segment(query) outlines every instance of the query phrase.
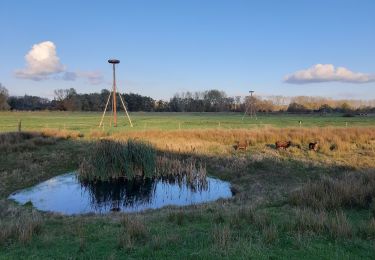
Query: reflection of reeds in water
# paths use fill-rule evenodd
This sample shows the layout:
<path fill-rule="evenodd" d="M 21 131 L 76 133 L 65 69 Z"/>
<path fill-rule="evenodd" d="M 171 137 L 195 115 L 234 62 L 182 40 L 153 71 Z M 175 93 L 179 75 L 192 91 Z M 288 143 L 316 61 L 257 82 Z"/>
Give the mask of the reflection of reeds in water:
<path fill-rule="evenodd" d="M 88 192 L 90 199 L 90 203 L 93 209 L 97 211 L 107 211 L 111 209 L 119 209 L 123 207 L 128 208 L 134 208 L 151 204 L 155 195 L 158 183 L 162 183 L 168 185 L 178 185 L 182 191 L 184 187 L 193 192 L 200 192 L 208 190 L 208 183 L 206 178 L 198 179 L 198 178 L 188 181 L 187 176 L 179 175 L 181 176 L 175 176 L 169 175 L 167 176 L 162 176 L 151 178 L 138 178 L 128 179 L 122 178 L 105 181 L 80 181 L 82 187 Z M 168 187 L 163 185 L 163 192 L 167 192 Z"/>
<path fill-rule="evenodd" d="M 139 204 L 146 204 L 150 203 L 152 198 L 152 194 L 155 188 L 155 180 L 148 178 L 134 178 L 130 180 L 125 179 L 121 178 L 122 179 L 103 181 L 81 181 L 81 186 L 89 193 L 90 199 L 90 203 L 96 210 L 105 209 L 119 208 L 122 206 L 128 207 L 132 207 Z"/>

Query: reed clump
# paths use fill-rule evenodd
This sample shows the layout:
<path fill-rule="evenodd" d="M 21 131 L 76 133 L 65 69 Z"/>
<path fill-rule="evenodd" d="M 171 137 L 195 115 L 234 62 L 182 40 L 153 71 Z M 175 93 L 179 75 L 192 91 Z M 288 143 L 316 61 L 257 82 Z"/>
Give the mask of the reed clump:
<path fill-rule="evenodd" d="M 146 178 L 177 177 L 186 179 L 188 183 L 192 183 L 204 180 L 206 176 L 206 167 L 204 163 L 193 158 L 180 159 L 175 156 L 169 155 L 165 153 L 158 155 L 156 149 L 149 143 L 133 139 L 129 139 L 124 142 L 106 140 L 102 140 L 94 143 L 92 148 L 81 162 L 78 173 L 81 180 L 97 180 L 104 181 L 121 178 L 130 179 L 137 177 Z"/>
<path fill-rule="evenodd" d="M 130 139 L 125 142 L 119 142 L 106 140 L 102 140 L 93 144 L 93 146 L 81 163 L 79 169 L 79 178 L 87 180 L 101 180 L 103 181 L 111 179 L 126 178 L 133 178 L 137 176 L 152 177 L 154 174 L 156 162 L 156 151 L 150 144 Z"/>
<path fill-rule="evenodd" d="M 157 162 L 155 174 L 156 177 L 173 177 L 186 178 L 187 183 L 205 183 L 206 177 L 206 165 L 201 161 L 199 161 L 194 158 L 180 159 L 176 157 L 170 156 L 165 154 L 157 157 Z"/>

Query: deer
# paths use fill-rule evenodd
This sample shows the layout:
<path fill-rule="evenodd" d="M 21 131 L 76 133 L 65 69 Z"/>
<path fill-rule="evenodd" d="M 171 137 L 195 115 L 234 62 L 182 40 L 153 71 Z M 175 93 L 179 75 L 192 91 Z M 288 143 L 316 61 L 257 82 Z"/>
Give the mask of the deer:
<path fill-rule="evenodd" d="M 309 150 L 318 151 L 319 147 L 319 143 L 317 142 L 312 142 L 310 143 L 309 144 Z"/>
<path fill-rule="evenodd" d="M 235 147 L 236 150 L 242 150 L 246 151 L 248 147 L 249 143 L 249 142 L 245 140 L 246 141 L 237 141 Z"/>
<path fill-rule="evenodd" d="M 286 149 L 290 147 L 292 143 L 290 142 L 292 141 L 277 141 L 275 144 L 276 149 Z"/>

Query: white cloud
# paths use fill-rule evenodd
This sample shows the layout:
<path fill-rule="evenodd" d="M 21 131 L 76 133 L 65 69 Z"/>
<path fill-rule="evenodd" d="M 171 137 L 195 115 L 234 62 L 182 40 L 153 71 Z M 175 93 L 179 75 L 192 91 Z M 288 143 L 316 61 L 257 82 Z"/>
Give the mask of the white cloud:
<path fill-rule="evenodd" d="M 305 70 L 301 70 L 289 75 L 284 77 L 284 81 L 288 83 L 299 84 L 313 83 L 320 82 L 330 82 L 334 81 L 338 82 L 359 83 L 366 83 L 375 81 L 375 75 L 367 74 L 365 73 L 353 72 L 343 67 L 339 67 L 335 68 L 333 64 L 317 64 Z"/>
<path fill-rule="evenodd" d="M 50 41 L 46 41 L 38 44 L 33 45 L 32 49 L 25 55 L 26 65 L 25 69 L 17 70 L 15 74 L 17 78 L 20 78 L 36 80 L 41 80 L 46 79 L 50 76 L 64 71 L 65 69 L 64 65 L 62 65 L 58 56 L 56 52 L 56 47 L 54 43 Z"/>
<path fill-rule="evenodd" d="M 37 81 L 51 79 L 59 80 L 74 81 L 80 79 L 80 78 L 85 79 L 91 84 L 96 85 L 103 83 L 103 77 L 101 73 L 97 71 L 67 71 L 65 66 L 61 63 L 56 51 L 56 45 L 50 41 L 46 41 L 33 45 L 30 51 L 25 55 L 26 65 L 25 69 L 17 70 L 15 73 L 15 77 L 23 79 L 28 79 Z"/>

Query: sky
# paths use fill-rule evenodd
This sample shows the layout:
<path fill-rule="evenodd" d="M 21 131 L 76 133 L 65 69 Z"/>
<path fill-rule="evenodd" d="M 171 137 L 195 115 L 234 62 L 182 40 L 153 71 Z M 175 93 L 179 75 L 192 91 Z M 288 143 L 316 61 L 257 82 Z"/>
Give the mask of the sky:
<path fill-rule="evenodd" d="M 110 58 L 118 58 L 121 62 L 117 68 L 118 89 L 122 92 L 131 92 L 167 100 L 177 92 L 221 89 L 231 96 L 244 96 L 252 89 L 259 95 L 277 95 L 294 96 L 303 95 L 331 97 L 337 99 L 375 99 L 375 1 L 371 0 L 258 0 L 122 0 L 100 1 L 0 0 L 0 83 L 8 89 L 11 95 L 36 95 L 53 99 L 53 90 L 61 88 L 74 88 L 80 93 L 98 92 L 102 89 L 111 87 L 112 67 L 106 62 Z"/>

